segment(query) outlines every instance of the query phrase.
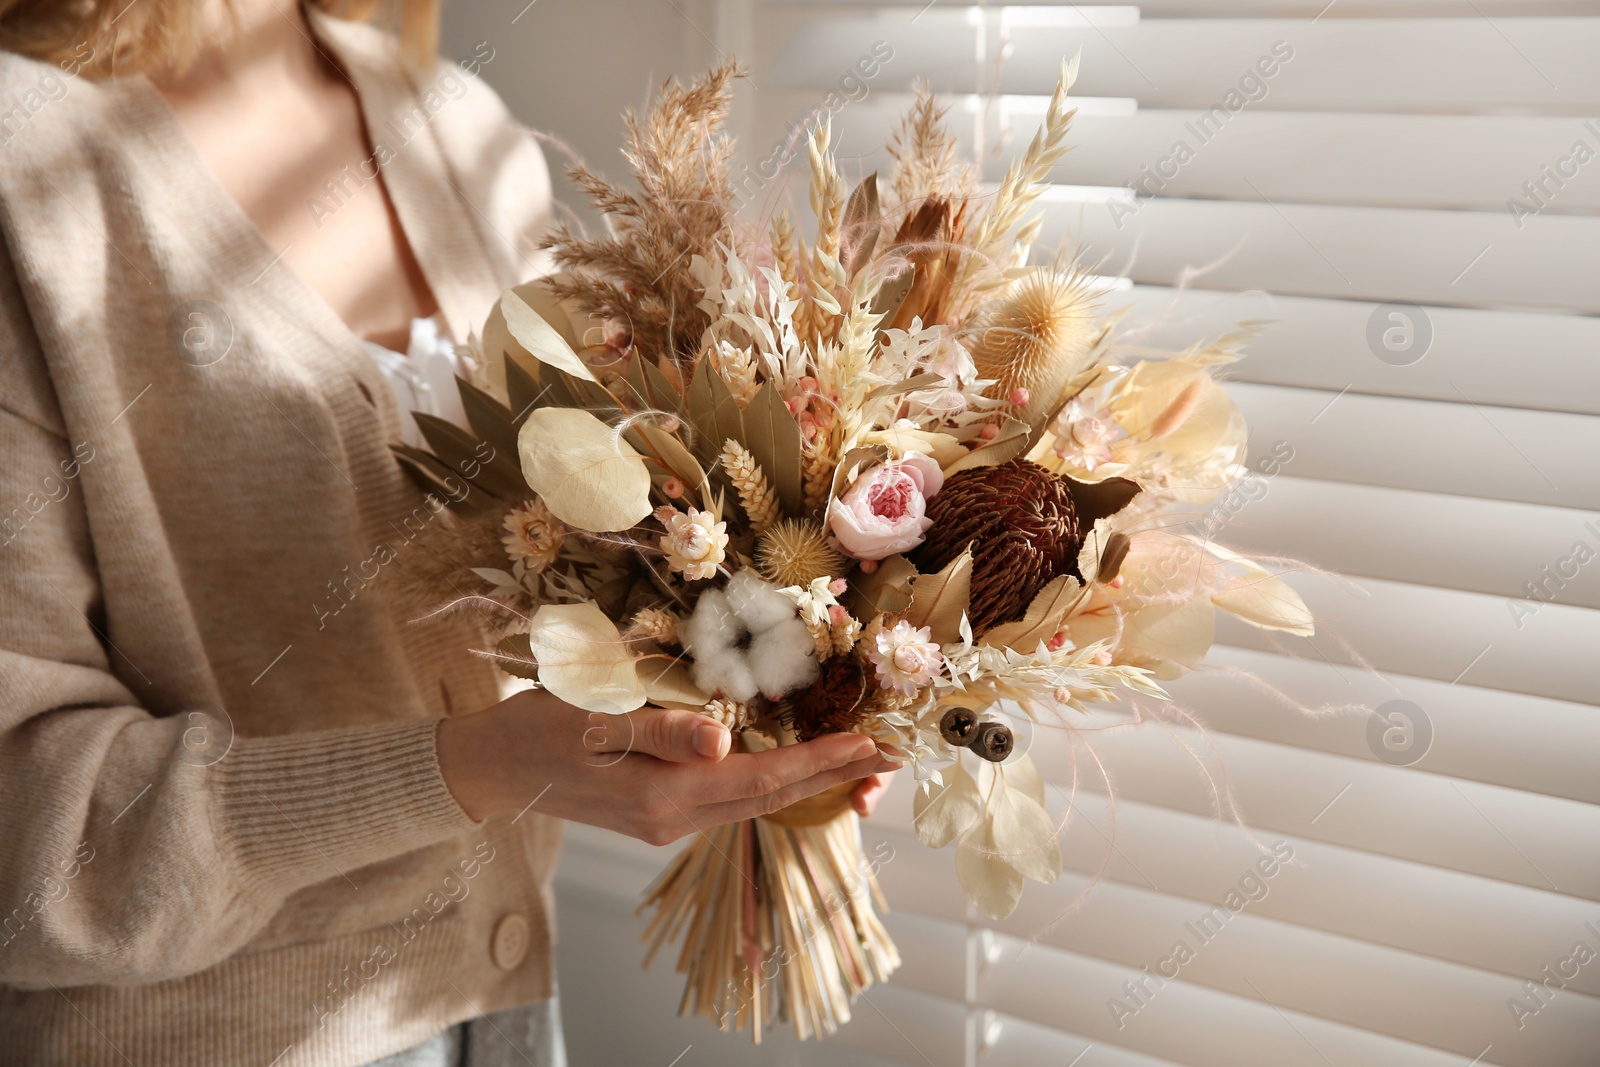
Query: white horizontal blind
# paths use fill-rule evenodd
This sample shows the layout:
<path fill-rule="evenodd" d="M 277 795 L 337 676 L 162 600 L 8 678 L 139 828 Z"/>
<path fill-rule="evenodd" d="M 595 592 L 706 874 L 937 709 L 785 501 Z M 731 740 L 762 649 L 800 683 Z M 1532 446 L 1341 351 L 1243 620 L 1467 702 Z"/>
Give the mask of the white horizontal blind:
<path fill-rule="evenodd" d="M 1241 320 L 1277 320 L 1231 377 L 1252 431 L 1252 461 L 1293 450 L 1217 536 L 1252 553 L 1295 555 L 1349 578 L 1295 581 L 1324 624 L 1309 642 L 1224 624 L 1212 664 L 1173 690 L 1212 730 L 1112 729 L 1090 735 L 1116 781 L 1115 813 L 1089 774 L 1066 841 L 1067 875 L 1051 888 L 1030 883 L 1016 916 L 986 925 L 964 905 L 951 860 L 915 843 L 903 781 L 866 832 L 894 849 L 881 871 L 906 966 L 838 1038 L 803 1062 L 1108 1065 L 1586 1065 L 1600 1062 L 1600 959 L 1575 959 L 1576 945 L 1600 954 L 1600 561 L 1573 561 L 1600 551 L 1600 159 L 1575 161 L 1575 144 L 1600 152 L 1600 5 L 1540 0 L 1174 0 L 1135 7 L 954 7 L 939 3 L 839 4 L 769 0 L 749 12 L 757 116 L 742 132 L 757 145 L 782 145 L 788 125 L 833 92 L 835 137 L 849 178 L 890 165 L 880 149 L 920 75 L 951 96 L 953 120 L 993 181 L 1035 129 L 1061 57 L 1082 49 L 1081 108 L 1042 246 L 1069 239 L 1133 286 L 1109 297 L 1161 322 L 1155 340 L 1182 345 Z M 1266 685 L 1310 706 L 1413 702 L 1432 729 L 1427 754 L 1378 759 L 1364 716 L 1309 718 L 1282 706 Z M 1223 770 L 1254 836 L 1296 858 L 1261 877 L 1257 849 L 1229 822 L 1217 822 L 1185 745 Z M 1412 301 L 1433 339 L 1420 361 L 1382 348 L 1381 301 Z M 1064 788 L 1069 739 L 1037 738 L 1039 765 Z M 633 852 L 582 834 L 574 851 L 595 865 Z M 757 202 L 804 201 L 803 154 L 791 187 L 757 187 Z M 1083 725 L 1116 728 L 1127 715 L 1110 707 Z M 1232 892 L 1247 901 L 1238 912 L 1211 910 Z M 1554 603 L 1525 601 L 1531 581 Z"/>

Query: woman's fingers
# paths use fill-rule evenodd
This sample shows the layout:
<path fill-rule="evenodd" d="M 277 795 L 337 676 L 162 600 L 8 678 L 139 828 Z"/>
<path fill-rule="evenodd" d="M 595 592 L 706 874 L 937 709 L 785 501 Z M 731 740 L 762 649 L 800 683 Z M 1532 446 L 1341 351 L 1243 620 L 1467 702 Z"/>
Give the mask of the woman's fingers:
<path fill-rule="evenodd" d="M 822 773 L 840 768 L 855 761 L 878 759 L 876 745 L 868 738 L 855 734 L 833 734 L 807 742 L 756 753 L 732 753 L 713 768 L 696 769 L 693 778 L 685 782 L 686 800 L 696 806 L 753 799 L 773 794 Z"/>
<path fill-rule="evenodd" d="M 707 805 L 693 812 L 694 821 L 702 827 L 767 815 L 844 782 L 860 779 L 882 771 L 891 765 L 874 751 L 871 755 L 838 767 L 830 768 L 766 794 Z"/>
<path fill-rule="evenodd" d="M 590 714 L 591 724 L 584 734 L 585 749 L 598 754 L 637 753 L 676 763 L 703 763 L 718 761 L 729 752 L 731 738 L 729 731 L 703 714 L 687 710 L 647 707 L 622 715 Z"/>
<path fill-rule="evenodd" d="M 858 783 L 851 794 L 852 805 L 859 816 L 868 817 L 873 813 L 880 799 L 887 790 L 890 780 L 890 772 L 876 773 Z"/>

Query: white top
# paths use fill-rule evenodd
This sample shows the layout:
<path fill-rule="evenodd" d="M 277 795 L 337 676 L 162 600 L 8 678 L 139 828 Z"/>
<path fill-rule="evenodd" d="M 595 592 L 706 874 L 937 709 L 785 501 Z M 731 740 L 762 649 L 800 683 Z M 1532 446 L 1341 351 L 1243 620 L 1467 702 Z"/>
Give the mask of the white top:
<path fill-rule="evenodd" d="M 415 447 L 424 447 L 425 443 L 412 413 L 416 411 L 441 418 L 463 428 L 468 425 L 454 376 L 464 373 L 462 364 L 447 330 L 436 317 L 413 319 L 407 353 L 403 354 L 370 341 L 363 342 L 392 388 L 401 414 L 403 441 Z"/>

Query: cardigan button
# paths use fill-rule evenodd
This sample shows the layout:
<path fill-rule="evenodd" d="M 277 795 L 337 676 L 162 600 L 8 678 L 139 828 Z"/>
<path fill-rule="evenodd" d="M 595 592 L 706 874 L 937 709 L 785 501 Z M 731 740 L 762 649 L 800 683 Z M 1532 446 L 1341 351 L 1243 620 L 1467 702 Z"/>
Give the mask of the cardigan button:
<path fill-rule="evenodd" d="M 491 942 L 491 957 L 496 966 L 503 970 L 512 970 L 526 958 L 530 943 L 530 929 L 527 919 L 520 914 L 510 913 L 501 918 L 494 930 Z"/>

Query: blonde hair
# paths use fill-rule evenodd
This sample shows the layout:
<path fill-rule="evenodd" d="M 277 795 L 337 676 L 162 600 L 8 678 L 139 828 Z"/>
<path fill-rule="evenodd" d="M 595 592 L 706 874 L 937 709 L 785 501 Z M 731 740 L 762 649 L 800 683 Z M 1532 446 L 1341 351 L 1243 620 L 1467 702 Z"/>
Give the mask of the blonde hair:
<path fill-rule="evenodd" d="M 205 44 L 204 28 L 205 4 L 193 0 L 0 0 L 0 48 L 61 65 L 75 74 L 104 77 L 121 74 L 181 71 L 198 56 Z M 306 0 L 307 5 L 340 17 L 375 22 L 393 31 L 400 41 L 402 61 L 414 69 L 427 69 L 437 52 L 439 0 Z"/>

